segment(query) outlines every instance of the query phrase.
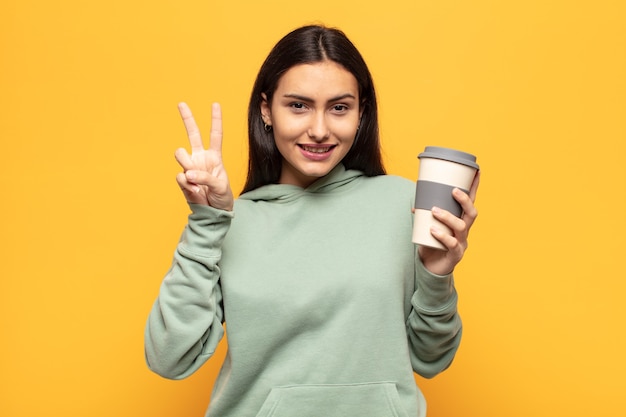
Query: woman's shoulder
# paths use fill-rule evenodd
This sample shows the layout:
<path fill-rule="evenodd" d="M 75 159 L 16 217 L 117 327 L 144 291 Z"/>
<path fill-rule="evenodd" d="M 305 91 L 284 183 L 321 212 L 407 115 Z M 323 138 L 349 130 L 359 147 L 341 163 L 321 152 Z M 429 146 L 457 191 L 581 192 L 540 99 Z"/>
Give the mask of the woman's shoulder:
<path fill-rule="evenodd" d="M 374 199 L 382 204 L 397 205 L 413 204 L 415 196 L 415 183 L 403 177 L 399 176 L 386 174 L 372 177 L 362 177 L 358 193 L 365 197 L 370 201 Z"/>
<path fill-rule="evenodd" d="M 386 174 L 370 177 L 363 177 L 363 181 L 368 184 L 375 187 L 380 187 L 383 189 L 390 189 L 395 191 L 402 190 L 408 192 L 414 192 L 415 187 L 415 183 L 412 181 L 403 177 L 396 175 Z"/>

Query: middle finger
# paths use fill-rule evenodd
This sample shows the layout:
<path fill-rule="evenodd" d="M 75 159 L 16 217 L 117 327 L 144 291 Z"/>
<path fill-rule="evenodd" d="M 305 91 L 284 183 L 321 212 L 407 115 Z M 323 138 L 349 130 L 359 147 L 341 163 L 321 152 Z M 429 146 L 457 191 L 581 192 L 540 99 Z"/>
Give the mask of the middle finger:
<path fill-rule="evenodd" d="M 433 207 L 432 212 L 436 219 L 440 221 L 445 225 L 450 228 L 455 236 L 461 236 L 467 232 L 468 226 L 466 222 L 462 219 L 458 217 L 446 210 L 437 207 Z"/>

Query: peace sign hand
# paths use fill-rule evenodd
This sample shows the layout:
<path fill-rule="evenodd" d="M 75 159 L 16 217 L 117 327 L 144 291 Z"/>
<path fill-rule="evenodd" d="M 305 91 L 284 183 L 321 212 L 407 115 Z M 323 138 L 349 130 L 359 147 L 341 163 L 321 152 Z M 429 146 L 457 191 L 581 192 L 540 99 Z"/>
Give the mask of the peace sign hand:
<path fill-rule="evenodd" d="M 222 160 L 222 118 L 220 105 L 216 102 L 212 106 L 212 122 L 209 148 L 205 149 L 198 127 L 189 108 L 186 103 L 179 103 L 178 108 L 186 129 L 191 147 L 191 155 L 183 148 L 179 148 L 175 153 L 176 159 L 185 172 L 177 174 L 176 179 L 188 203 L 195 204 L 208 205 L 217 209 L 232 211 L 234 203 L 234 199 L 227 175 Z"/>

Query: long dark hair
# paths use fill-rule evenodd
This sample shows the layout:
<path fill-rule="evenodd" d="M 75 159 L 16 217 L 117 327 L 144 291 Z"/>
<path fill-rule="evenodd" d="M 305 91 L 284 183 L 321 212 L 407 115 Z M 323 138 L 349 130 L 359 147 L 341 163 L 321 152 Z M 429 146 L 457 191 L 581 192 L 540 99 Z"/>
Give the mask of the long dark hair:
<path fill-rule="evenodd" d="M 372 78 L 366 63 L 357 49 L 341 30 L 317 25 L 300 27 L 285 36 L 275 45 L 261 67 L 252 90 L 248 111 L 249 158 L 247 179 L 243 189 L 244 193 L 264 185 L 277 183 L 281 174 L 282 157 L 275 144 L 273 133 L 265 131 L 261 113 L 262 94 L 265 94 L 270 105 L 279 81 L 283 74 L 295 65 L 319 62 L 329 60 L 337 63 L 353 74 L 357 81 L 359 90 L 360 105 L 363 111 L 354 144 L 342 161 L 346 168 L 363 171 L 366 176 L 372 176 L 386 174 L 381 158 L 376 96 Z"/>

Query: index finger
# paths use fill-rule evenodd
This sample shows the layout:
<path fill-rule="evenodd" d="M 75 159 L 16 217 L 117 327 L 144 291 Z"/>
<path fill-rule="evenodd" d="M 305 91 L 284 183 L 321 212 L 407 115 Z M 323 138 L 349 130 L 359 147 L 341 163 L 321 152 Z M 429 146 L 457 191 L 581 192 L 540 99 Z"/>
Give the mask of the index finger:
<path fill-rule="evenodd" d="M 178 106 L 179 112 L 185 126 L 189 140 L 191 146 L 192 152 L 203 151 L 204 147 L 200 133 L 199 129 L 192 114 L 190 109 L 186 103 L 182 102 Z"/>
<path fill-rule="evenodd" d="M 222 118 L 221 107 L 219 103 L 213 103 L 212 108 L 212 120 L 210 136 L 210 143 L 209 148 L 213 150 L 217 151 L 221 153 L 223 133 L 222 124 Z"/>

